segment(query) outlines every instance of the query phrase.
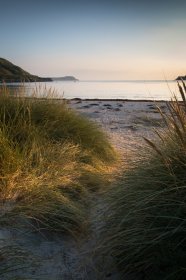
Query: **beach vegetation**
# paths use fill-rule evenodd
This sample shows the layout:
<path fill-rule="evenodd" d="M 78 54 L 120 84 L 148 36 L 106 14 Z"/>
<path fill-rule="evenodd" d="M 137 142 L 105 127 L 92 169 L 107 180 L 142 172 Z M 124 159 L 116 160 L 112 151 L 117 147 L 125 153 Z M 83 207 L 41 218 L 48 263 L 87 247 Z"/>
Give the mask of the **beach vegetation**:
<path fill-rule="evenodd" d="M 43 89 L 44 94 L 40 98 L 36 98 L 36 93 L 38 89 L 29 97 L 25 97 L 25 88 L 19 89 L 13 94 L 6 86 L 0 87 L 0 207 L 1 211 L 0 218 L 0 222 L 1 226 L 7 226 L 16 227 L 20 225 L 27 225 L 33 229 L 42 231 L 46 229 L 51 231 L 66 232 L 75 236 L 85 231 L 87 224 L 87 210 L 88 200 L 90 192 L 99 188 L 104 177 L 104 182 L 110 181 L 111 170 L 116 158 L 115 152 L 108 140 L 107 135 L 103 132 L 92 122 L 81 116 L 71 109 L 70 109 L 65 100 L 60 99 L 51 98 L 51 90 Z"/>
<path fill-rule="evenodd" d="M 102 249 L 108 257 L 108 255 L 113 256 L 118 267 L 125 277 L 132 276 L 132 279 L 163 279 L 182 280 L 186 279 L 186 266 L 185 262 L 186 256 L 186 172 L 186 84 L 182 81 L 178 85 L 182 100 L 178 102 L 178 98 L 174 95 L 171 102 L 167 102 L 167 110 L 163 113 L 161 109 L 157 107 L 162 117 L 165 126 L 155 132 L 155 136 L 154 141 L 144 138 L 145 142 L 141 150 L 136 151 L 136 155 L 122 175 L 119 184 L 110 193 L 107 199 L 110 206 L 108 212 L 107 219 L 107 223 L 103 231 L 103 245 Z"/>

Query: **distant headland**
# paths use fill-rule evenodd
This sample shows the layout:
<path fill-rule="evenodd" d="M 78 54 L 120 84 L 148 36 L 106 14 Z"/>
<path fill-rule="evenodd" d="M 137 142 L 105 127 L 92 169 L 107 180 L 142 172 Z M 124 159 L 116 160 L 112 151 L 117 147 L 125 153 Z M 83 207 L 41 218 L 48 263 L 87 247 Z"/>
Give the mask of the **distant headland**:
<path fill-rule="evenodd" d="M 77 81 L 79 80 L 72 76 L 69 76 L 53 78 L 47 77 L 47 78 L 36 76 L 38 75 L 33 75 L 28 72 L 24 70 L 20 67 L 3 58 L 0 58 L 0 83 L 5 82 L 5 83 L 18 82 L 43 82 L 62 81 Z"/>
<path fill-rule="evenodd" d="M 54 81 L 80 81 L 73 76 L 65 76 L 63 77 L 55 77 L 51 79 Z"/>

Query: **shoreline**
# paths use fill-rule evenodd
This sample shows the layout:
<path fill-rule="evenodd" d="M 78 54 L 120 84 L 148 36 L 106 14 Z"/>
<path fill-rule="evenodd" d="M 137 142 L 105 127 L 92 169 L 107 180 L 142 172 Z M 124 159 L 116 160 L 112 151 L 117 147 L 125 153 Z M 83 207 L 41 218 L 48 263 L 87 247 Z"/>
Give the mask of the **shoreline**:
<path fill-rule="evenodd" d="M 139 102 L 139 103 L 143 102 L 147 103 L 148 102 L 154 103 L 158 102 L 159 103 L 164 102 L 164 103 L 168 102 L 172 102 L 172 99 L 168 100 L 160 99 L 162 100 L 150 99 L 113 99 L 109 98 L 105 99 L 99 98 L 64 98 L 58 98 L 42 97 L 24 96 L 13 96 L 11 97 L 16 97 L 30 99 L 47 100 L 64 101 L 70 102 L 73 101 L 91 102 L 97 101 L 97 102 L 101 101 L 99 102 Z M 181 99 L 180 102 L 182 102 Z"/>
<path fill-rule="evenodd" d="M 67 100 L 74 101 L 100 101 L 104 102 L 105 101 L 110 102 L 114 101 L 115 102 L 123 102 L 121 101 L 128 102 L 171 102 L 171 100 L 165 100 L 161 99 L 163 100 L 144 99 L 110 99 L 112 98 L 105 99 L 99 98 L 101 99 L 95 98 L 82 98 L 84 99 L 80 98 L 73 98 L 69 99 L 63 98 L 65 99 L 58 99 L 61 100 L 69 101 Z"/>

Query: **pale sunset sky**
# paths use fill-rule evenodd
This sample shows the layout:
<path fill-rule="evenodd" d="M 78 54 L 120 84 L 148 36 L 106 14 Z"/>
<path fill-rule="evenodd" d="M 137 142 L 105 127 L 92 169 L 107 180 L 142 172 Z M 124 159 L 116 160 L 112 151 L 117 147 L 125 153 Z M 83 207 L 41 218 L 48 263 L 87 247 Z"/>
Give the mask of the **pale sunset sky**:
<path fill-rule="evenodd" d="M 159 0 L 155 1 L 135 0 L 108 0 L 98 1 L 40 0 L 2 0 L 0 4 L 1 15 L 0 20 L 1 39 L 0 46 L 0 57 L 5 58 L 29 72 L 36 75 L 52 77 L 72 75 L 82 80 L 103 80 L 162 79 L 174 79 L 179 75 L 186 75 L 186 0 Z"/>

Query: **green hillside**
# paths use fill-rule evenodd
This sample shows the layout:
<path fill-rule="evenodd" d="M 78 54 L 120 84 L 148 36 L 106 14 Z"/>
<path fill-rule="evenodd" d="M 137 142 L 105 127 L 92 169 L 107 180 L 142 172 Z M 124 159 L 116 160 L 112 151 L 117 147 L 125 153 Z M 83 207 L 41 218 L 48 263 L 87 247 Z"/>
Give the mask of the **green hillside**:
<path fill-rule="evenodd" d="M 0 58 L 0 82 L 37 82 L 48 81 L 52 81 L 52 79 L 48 78 L 42 78 L 35 75 L 31 75 L 31 74 L 25 71 L 21 68 L 13 64 L 7 60 L 6 59 Z"/>

